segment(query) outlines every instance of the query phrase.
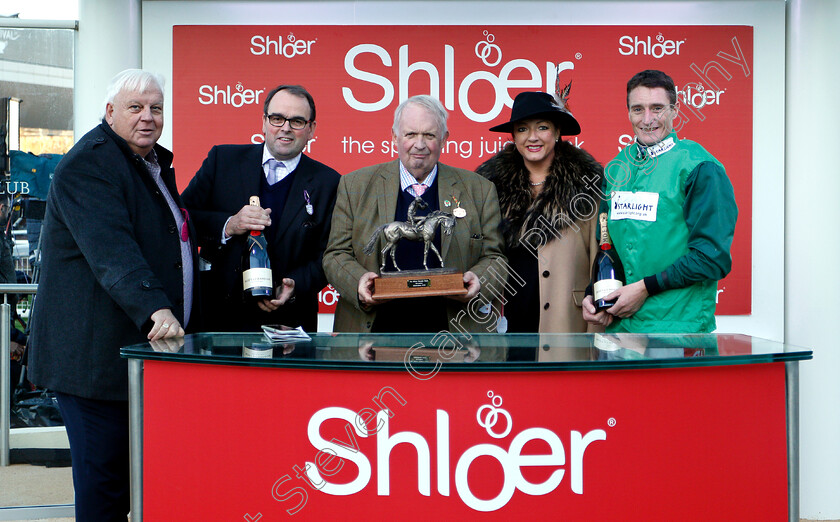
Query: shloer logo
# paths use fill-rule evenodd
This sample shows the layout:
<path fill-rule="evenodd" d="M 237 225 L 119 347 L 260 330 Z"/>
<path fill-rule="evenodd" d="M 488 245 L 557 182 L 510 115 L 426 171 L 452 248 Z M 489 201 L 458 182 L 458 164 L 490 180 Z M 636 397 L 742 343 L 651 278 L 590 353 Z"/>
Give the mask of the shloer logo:
<path fill-rule="evenodd" d="M 349 107 L 360 112 L 374 112 L 382 110 L 392 104 L 396 93 L 400 103 L 409 97 L 409 80 L 414 73 L 423 78 L 422 83 L 428 82 L 428 88 L 421 91 L 439 99 L 447 110 L 453 111 L 457 106 L 468 119 L 480 123 L 491 121 L 498 117 L 505 106 L 511 107 L 513 102 L 509 90 L 513 88 L 525 88 L 549 91 L 553 89 L 557 75 L 566 70 L 574 70 L 574 63 L 570 61 L 546 62 L 543 66 L 526 59 L 518 58 L 504 62 L 501 48 L 494 43 L 493 35 L 485 31 L 485 39 L 477 43 L 474 50 L 476 57 L 489 68 L 499 67 L 498 73 L 488 70 L 475 70 L 463 76 L 455 74 L 456 55 L 454 46 L 446 44 L 442 46 L 442 68 L 429 61 L 411 61 L 409 45 L 401 45 L 397 52 L 396 62 L 389 52 L 382 46 L 370 43 L 357 44 L 346 52 L 344 59 L 344 67 L 348 76 L 365 83 L 364 87 L 354 86 L 342 86 L 342 94 Z M 492 87 L 494 94 L 491 98 L 470 96 L 470 92 L 475 84 Z M 377 61 L 382 65 L 375 69 L 388 75 L 372 73 L 370 67 Z M 383 93 L 373 101 L 363 101 L 371 98 L 372 93 Z M 360 68 L 360 62 L 365 64 L 367 71 Z M 372 84 L 380 89 L 371 89 Z M 428 52 L 427 45 L 422 51 Z"/>
<path fill-rule="evenodd" d="M 721 90 L 705 89 L 702 84 L 688 83 L 681 89 L 677 88 L 677 97 L 681 102 L 696 108 L 701 108 L 708 105 L 719 105 L 721 96 L 725 91 L 725 89 Z"/>
<path fill-rule="evenodd" d="M 259 105 L 261 103 L 260 96 L 266 90 L 262 89 L 253 90 L 245 88 L 240 81 L 233 88 L 229 85 L 225 86 L 211 85 L 203 85 L 199 87 L 199 95 L 198 99 L 199 103 L 206 105 L 230 105 L 237 107 L 253 104 Z"/>
<path fill-rule="evenodd" d="M 637 36 L 630 36 L 626 35 L 619 38 L 619 53 L 625 56 L 634 55 L 652 56 L 656 59 L 671 55 L 679 55 L 681 45 L 685 43 L 685 40 L 666 40 L 661 32 L 656 36 L 655 41 L 649 35 L 645 38 L 641 38 Z"/>
<path fill-rule="evenodd" d="M 487 512 L 501 509 L 509 502 L 516 490 L 529 495 L 545 495 L 555 490 L 563 480 L 566 470 L 557 468 L 543 483 L 531 483 L 522 476 L 521 467 L 549 466 L 553 467 L 566 466 L 567 459 L 566 447 L 557 434 L 547 428 L 531 427 L 523 430 L 513 437 L 507 448 L 491 443 L 478 444 L 467 449 L 458 457 L 450 456 L 450 417 L 446 410 L 436 409 L 436 432 L 428 435 L 435 441 L 436 476 L 437 490 L 441 496 L 450 496 L 450 466 L 455 463 L 455 487 L 460 498 L 469 507 L 478 511 Z M 342 463 L 323 473 L 315 462 L 306 462 L 306 473 L 312 484 L 317 484 L 324 493 L 343 496 L 358 493 L 368 486 L 372 475 L 372 466 L 368 456 L 361 452 L 352 431 L 361 437 L 374 436 L 365 429 L 365 423 L 373 418 L 363 419 L 351 410 L 339 407 L 327 407 L 316 412 L 310 419 L 307 430 L 310 443 L 316 448 L 322 448 L 316 461 L 321 460 L 321 455 L 338 457 Z M 376 469 L 377 495 L 390 496 L 390 454 L 396 446 L 403 443 L 413 445 L 418 455 L 418 490 L 421 495 L 431 496 L 431 465 L 432 453 L 426 436 L 420 433 L 405 431 L 397 433 L 390 433 L 389 417 L 386 411 L 378 411 L 376 419 Z M 600 428 L 584 434 L 571 429 L 568 436 L 568 467 L 572 492 L 583 495 L 584 454 L 590 443 L 606 440 L 606 432 Z M 503 471 L 503 485 L 496 498 L 480 499 L 474 494 L 469 482 L 469 470 L 473 462 L 480 457 L 491 457 L 499 462 Z M 356 429 L 345 428 L 349 436 L 347 444 L 334 438 L 329 442 L 320 435 L 321 425 L 333 419 L 344 420 Z M 494 425 L 497 419 L 495 407 L 482 417 L 484 406 L 477 411 L 477 422 L 486 429 L 492 438 L 498 439 L 510 432 L 513 420 L 507 415 L 507 426 L 500 427 L 501 432 L 491 432 L 490 420 Z M 348 483 L 338 484 L 327 481 L 343 466 L 342 458 L 351 461 L 358 467 L 357 477 Z M 522 450 L 530 441 L 545 441 L 549 449 L 545 455 L 522 454 Z"/>
<path fill-rule="evenodd" d="M 275 38 L 269 35 L 254 35 L 250 41 L 251 45 L 250 52 L 255 55 L 279 55 L 288 58 L 292 58 L 298 55 L 310 55 L 312 46 L 317 40 L 311 40 L 297 39 L 291 32 L 286 38 L 285 43 L 282 35 L 279 35 Z"/>

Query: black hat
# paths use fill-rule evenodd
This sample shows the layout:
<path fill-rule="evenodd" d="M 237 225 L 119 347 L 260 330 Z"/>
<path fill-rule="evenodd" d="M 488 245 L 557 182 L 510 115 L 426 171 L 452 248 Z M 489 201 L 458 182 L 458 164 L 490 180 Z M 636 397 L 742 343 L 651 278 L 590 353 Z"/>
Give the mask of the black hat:
<path fill-rule="evenodd" d="M 572 114 L 558 103 L 553 96 L 544 92 L 522 92 L 516 96 L 512 107 L 510 121 L 493 127 L 489 131 L 511 133 L 515 122 L 541 117 L 553 122 L 560 131 L 560 135 L 567 136 L 578 135 L 581 131 L 580 126 Z"/>

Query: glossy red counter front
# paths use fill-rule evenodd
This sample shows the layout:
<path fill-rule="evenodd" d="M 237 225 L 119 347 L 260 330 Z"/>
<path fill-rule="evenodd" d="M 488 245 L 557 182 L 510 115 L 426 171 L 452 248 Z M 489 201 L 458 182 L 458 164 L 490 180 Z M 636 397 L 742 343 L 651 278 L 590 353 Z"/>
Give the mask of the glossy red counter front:
<path fill-rule="evenodd" d="M 134 485 L 133 513 L 147 520 L 514 520 L 788 520 L 798 508 L 796 442 L 795 385 L 797 361 L 811 358 L 811 352 L 741 335 L 658 336 L 524 335 L 456 337 L 413 335 L 365 336 L 319 334 L 307 343 L 274 347 L 270 358 L 252 358 L 247 355 L 268 355 L 262 335 L 204 334 L 186 337 L 184 345 L 138 345 L 122 349 L 131 364 Z"/>

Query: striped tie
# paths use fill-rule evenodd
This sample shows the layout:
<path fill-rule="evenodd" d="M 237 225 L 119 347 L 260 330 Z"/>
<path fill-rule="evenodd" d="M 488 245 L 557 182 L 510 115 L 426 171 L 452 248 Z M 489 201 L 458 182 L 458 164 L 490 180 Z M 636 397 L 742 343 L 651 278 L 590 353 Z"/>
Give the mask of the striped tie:
<path fill-rule="evenodd" d="M 279 177 L 278 172 L 278 168 L 282 164 L 273 158 L 268 160 L 268 172 L 267 181 L 269 185 L 274 185 L 278 181 Z"/>

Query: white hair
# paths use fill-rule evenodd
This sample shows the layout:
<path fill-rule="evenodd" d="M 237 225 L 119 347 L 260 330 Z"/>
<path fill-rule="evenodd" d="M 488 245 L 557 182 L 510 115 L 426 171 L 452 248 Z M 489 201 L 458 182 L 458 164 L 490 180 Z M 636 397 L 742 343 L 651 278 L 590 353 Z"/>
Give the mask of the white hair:
<path fill-rule="evenodd" d="M 126 69 L 112 78 L 107 88 L 104 110 L 107 114 L 107 104 L 113 104 L 115 98 L 121 91 L 125 90 L 133 92 L 145 93 L 154 90 L 159 90 L 163 95 L 165 79 L 160 75 L 139 69 Z"/>
<path fill-rule="evenodd" d="M 426 109 L 435 119 L 441 132 L 441 137 L 447 133 L 447 122 L 448 114 L 446 110 L 439 100 L 429 95 L 417 95 L 407 99 L 400 104 L 395 111 L 394 116 L 393 131 L 395 135 L 399 135 L 399 125 L 402 113 L 405 107 L 411 104 L 417 105 Z"/>

